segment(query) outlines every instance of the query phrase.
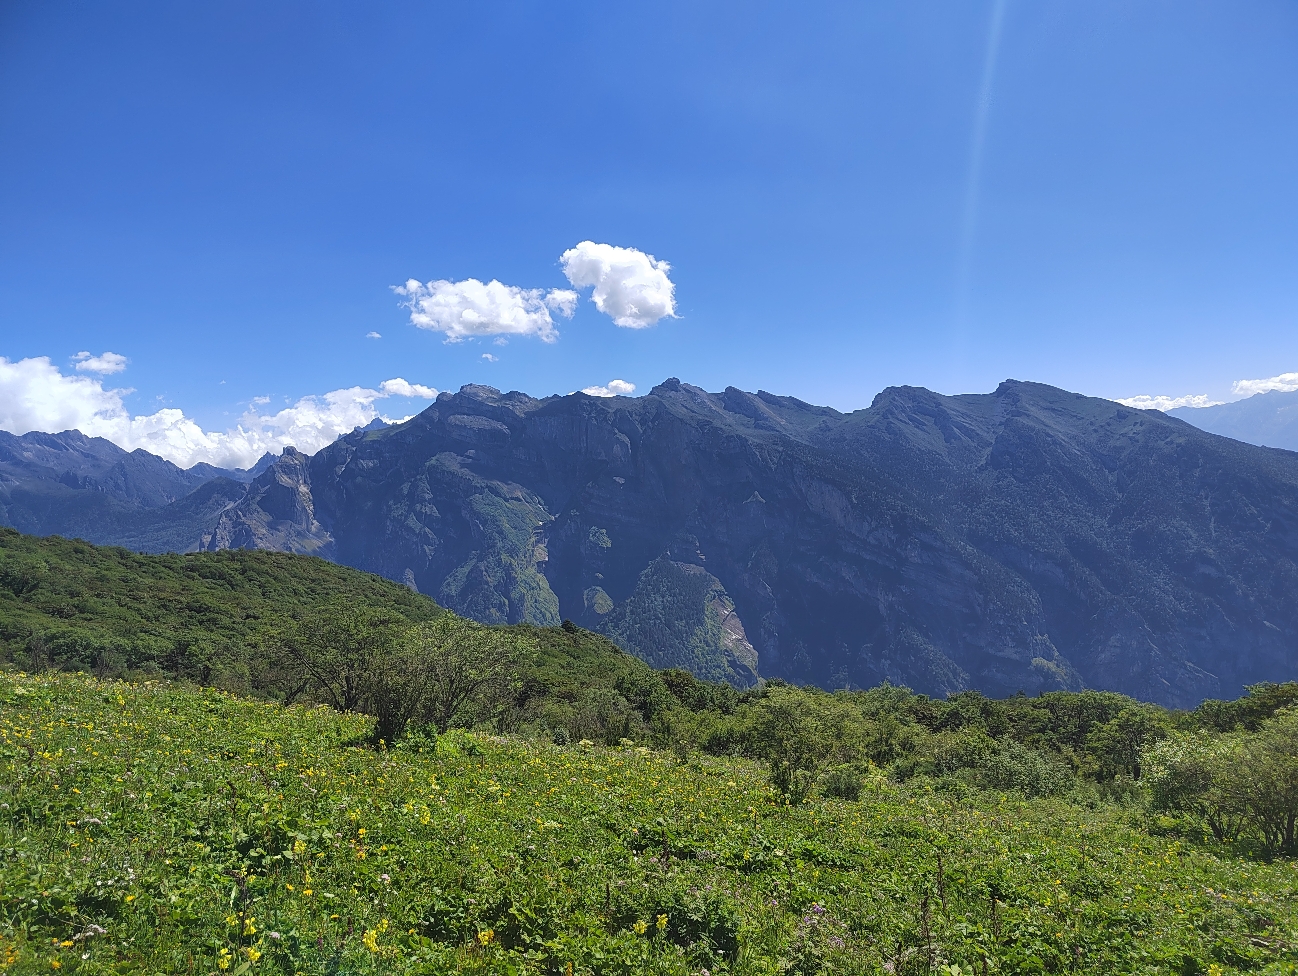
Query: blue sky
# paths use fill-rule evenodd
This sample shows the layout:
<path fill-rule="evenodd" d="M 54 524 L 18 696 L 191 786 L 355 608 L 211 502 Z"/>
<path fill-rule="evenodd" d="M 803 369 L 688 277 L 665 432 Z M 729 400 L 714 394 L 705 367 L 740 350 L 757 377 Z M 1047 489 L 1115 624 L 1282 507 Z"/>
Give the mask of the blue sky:
<path fill-rule="evenodd" d="M 202 431 L 223 431 L 247 414 L 397 377 L 441 390 L 474 381 L 546 396 L 622 379 L 644 391 L 671 374 L 707 388 L 761 388 L 853 410 L 890 384 L 920 384 L 946 393 L 988 391 L 1008 376 L 1104 396 L 1193 395 L 1230 400 L 1234 382 L 1298 371 L 1298 8 L 1291 2 L 1207 3 L 990 0 L 974 3 L 721 4 L 86 3 L 9 1 L 0 7 L 0 353 L 10 364 L 48 356 L 50 368 L 0 392 L 0 426 L 23 425 L 17 399 L 56 375 L 113 390 L 133 415 L 178 409 Z M 474 278 L 526 289 L 571 289 L 560 256 L 583 240 L 636 249 L 669 264 L 676 314 L 646 328 L 620 328 L 583 293 L 572 319 L 553 314 L 556 342 L 520 335 L 451 341 L 414 325 L 391 285 Z M 76 371 L 80 351 L 128 358 L 119 372 Z M 390 395 L 376 405 L 389 416 L 414 412 L 427 401 Z"/>

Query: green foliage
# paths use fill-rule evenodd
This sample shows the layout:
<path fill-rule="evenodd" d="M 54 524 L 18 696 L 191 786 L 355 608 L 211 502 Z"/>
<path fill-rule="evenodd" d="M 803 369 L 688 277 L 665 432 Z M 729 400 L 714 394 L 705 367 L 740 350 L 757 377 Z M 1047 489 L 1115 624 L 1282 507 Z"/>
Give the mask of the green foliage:
<path fill-rule="evenodd" d="M 1240 727 L 1255 732 L 1264 721 L 1283 709 L 1298 705 L 1298 682 L 1287 682 L 1282 684 L 1264 683 L 1249 686 L 1247 695 L 1235 701 L 1207 700 L 1194 710 L 1194 719 L 1199 724 L 1228 732 Z"/>
<path fill-rule="evenodd" d="M 746 687 L 756 682 L 756 660 L 739 659 L 729 644 L 722 623 L 722 607 L 732 608 L 719 581 L 700 567 L 671 560 L 665 555 L 653 561 L 641 574 L 633 594 L 606 617 L 600 628 L 618 644 L 657 668 L 685 669 L 704 679 Z"/>
<path fill-rule="evenodd" d="M 1219 737 L 1177 735 L 1147 754 L 1152 806 L 1157 810 L 1176 812 L 1200 819 L 1218 841 L 1234 841 L 1244 836 L 1253 839 L 1269 854 L 1298 854 L 1298 710 L 1286 709 L 1263 721 L 1256 732 L 1241 731 Z"/>
<path fill-rule="evenodd" d="M 789 806 L 756 761 L 695 755 L 686 763 L 642 747 L 558 746 L 543 740 L 453 730 L 442 736 L 410 735 L 399 749 L 362 748 L 373 720 L 318 707 L 276 705 L 210 690 L 53 673 L 0 675 L 0 964 L 13 973 L 183 973 L 592 974 L 961 973 L 1282 973 L 1298 963 L 1290 933 L 1298 929 L 1292 863 L 1263 863 L 1134 829 L 1128 812 L 974 789 L 955 803 L 931 791 L 921 775 L 902 785 L 873 775 L 856 802 L 814 797 Z M 781 709 L 802 692 L 787 687 L 774 696 Z M 825 696 L 830 717 L 851 700 Z"/>
<path fill-rule="evenodd" d="M 840 699 L 827 695 L 807 694 L 798 689 L 781 685 L 770 687 L 751 709 L 749 734 L 753 752 L 768 762 L 773 786 L 789 802 L 796 804 L 804 801 L 814 786 L 821 766 L 836 758 L 841 762 L 854 757 L 853 733 L 858 724 L 851 706 Z"/>
<path fill-rule="evenodd" d="M 443 613 L 435 603 L 389 581 L 314 558 L 244 550 L 186 555 L 146 555 L 59 538 L 36 538 L 0 528 L 0 658 L 26 667 L 34 640 L 42 645 L 51 665 L 108 674 L 163 674 L 242 691 L 261 690 L 287 691 L 269 646 L 300 624 L 309 630 L 313 618 L 327 607 L 343 605 L 417 623 Z"/>
<path fill-rule="evenodd" d="M 145 555 L 58 538 L 36 538 L 0 528 L 0 661 L 35 670 L 51 666 L 115 676 L 164 676 L 292 701 L 303 699 L 383 716 L 378 735 L 390 742 L 407 723 L 495 723 L 508 728 L 544 727 L 573 733 L 591 714 L 578 715 L 577 703 L 607 690 L 636 702 L 614 736 L 646 734 L 648 719 L 665 707 L 681 707 L 650 667 L 615 648 L 607 639 L 575 627 L 474 627 L 446 613 L 428 598 L 381 578 L 314 558 L 244 550 L 184 555 Z M 514 665 L 489 681 L 477 682 L 463 700 L 449 675 L 469 673 L 471 660 Z M 417 625 L 429 625 L 413 638 L 424 643 L 412 650 L 405 635 Z M 442 677 L 423 688 L 435 657 Z M 699 682 L 704 697 L 725 694 Z M 431 641 L 438 629 L 455 641 Z"/>
<path fill-rule="evenodd" d="M 1086 751 L 1094 759 L 1097 778 L 1112 779 L 1122 775 L 1139 780 L 1141 773 L 1140 759 L 1144 750 L 1167 734 L 1166 723 L 1160 717 L 1156 708 L 1132 706 L 1124 709 L 1108 721 L 1096 723 L 1085 738 Z"/>
<path fill-rule="evenodd" d="M 840 765 L 827 770 L 822 778 L 821 789 L 825 796 L 850 801 L 859 800 L 863 785 L 863 777 L 852 765 Z"/>

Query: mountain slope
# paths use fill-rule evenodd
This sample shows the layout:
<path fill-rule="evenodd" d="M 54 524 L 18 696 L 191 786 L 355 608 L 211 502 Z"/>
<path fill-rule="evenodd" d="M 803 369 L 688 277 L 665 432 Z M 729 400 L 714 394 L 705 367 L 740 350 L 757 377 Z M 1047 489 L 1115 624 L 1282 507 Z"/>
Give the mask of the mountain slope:
<path fill-rule="evenodd" d="M 867 410 L 846 415 L 789 398 L 729 389 L 714 395 L 671 379 L 641 398 L 532 397 L 473 385 L 448 395 L 404 425 L 345 436 L 310 459 L 291 452 L 260 476 L 203 539 L 205 547 L 258 546 L 313 553 L 399 580 L 480 621 L 555 623 L 563 616 L 614 636 L 625 648 L 660 666 L 681 665 L 744 685 L 760 674 L 835 687 L 893 681 L 938 694 L 973 686 L 996 695 L 1091 685 L 1173 705 L 1234 694 L 1247 682 L 1292 677 L 1298 659 L 1298 456 L 1214 437 L 1173 418 L 1030 383 L 1006 382 L 992 394 L 945 397 L 914 387 L 885 390 Z"/>
<path fill-rule="evenodd" d="M 272 459 L 267 455 L 251 471 L 234 471 L 201 464 L 184 469 L 141 449 L 128 452 L 105 439 L 88 437 L 75 430 L 54 434 L 33 432 L 18 436 L 0 430 L 0 523 L 26 532 L 80 537 L 101 544 L 118 544 L 142 551 L 159 552 L 192 547 L 202 532 L 210 527 L 218 514 L 244 494 L 244 484 L 267 468 Z"/>
<path fill-rule="evenodd" d="M 1204 430 L 1253 444 L 1298 451 L 1298 391 L 1285 392 L 1271 391 L 1237 401 L 1204 408 L 1180 408 L 1168 411 L 1168 415 L 1176 417 Z"/>

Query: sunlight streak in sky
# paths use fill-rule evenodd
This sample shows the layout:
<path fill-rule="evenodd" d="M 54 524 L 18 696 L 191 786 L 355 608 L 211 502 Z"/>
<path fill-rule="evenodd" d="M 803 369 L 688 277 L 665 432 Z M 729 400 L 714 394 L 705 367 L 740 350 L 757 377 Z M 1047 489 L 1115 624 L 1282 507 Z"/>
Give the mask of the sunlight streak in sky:
<path fill-rule="evenodd" d="M 977 226 L 978 207 L 987 131 L 997 62 L 1005 12 L 1009 0 L 994 0 L 986 43 L 981 81 L 975 115 L 961 224 L 956 280 L 956 325 L 962 332 L 967 323 L 972 271 L 972 255 Z"/>

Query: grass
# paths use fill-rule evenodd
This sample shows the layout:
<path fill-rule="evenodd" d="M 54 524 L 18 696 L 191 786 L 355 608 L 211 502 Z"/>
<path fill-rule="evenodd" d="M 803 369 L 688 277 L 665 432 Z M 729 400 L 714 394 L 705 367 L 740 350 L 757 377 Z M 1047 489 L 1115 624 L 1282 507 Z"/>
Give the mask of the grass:
<path fill-rule="evenodd" d="M 1290 862 L 1261 863 L 1140 831 L 1121 813 L 975 791 L 959 801 L 874 778 L 858 802 L 818 799 L 797 808 L 780 804 L 759 765 L 735 759 L 674 757 L 640 747 L 608 748 L 456 733 L 382 753 L 361 746 L 368 720 L 313 707 L 287 707 L 184 686 L 106 681 L 79 674 L 0 674 L 0 966 L 13 973 L 583 973 L 1048 972 L 1170 973 L 1291 972 L 1298 957 L 1298 869 Z"/>

